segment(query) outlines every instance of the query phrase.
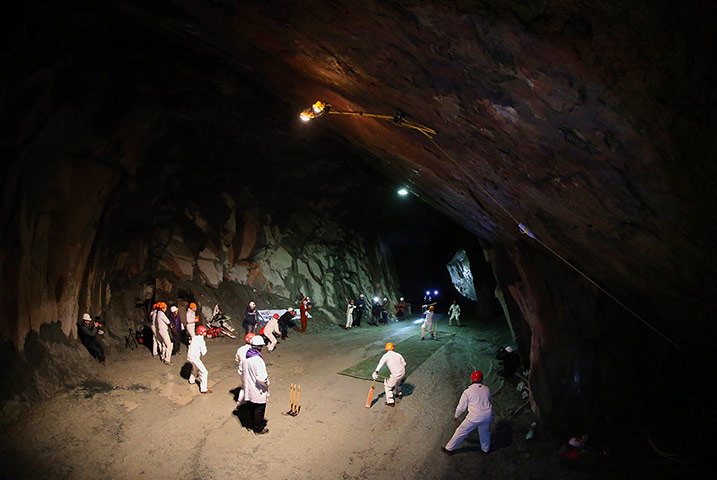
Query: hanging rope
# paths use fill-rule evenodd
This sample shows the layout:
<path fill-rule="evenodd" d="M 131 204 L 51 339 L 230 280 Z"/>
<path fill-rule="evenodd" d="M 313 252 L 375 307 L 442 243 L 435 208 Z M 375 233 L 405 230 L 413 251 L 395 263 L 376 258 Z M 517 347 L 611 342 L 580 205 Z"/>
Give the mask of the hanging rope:
<path fill-rule="evenodd" d="M 703 363 L 692 356 L 687 351 L 674 341 L 665 335 L 641 316 L 626 305 L 574 265 L 554 250 L 539 239 L 505 207 L 485 188 L 476 180 L 474 176 L 470 173 L 445 150 L 439 145 L 435 141 L 432 136 L 426 135 L 432 144 L 461 171 L 490 199 L 516 224 L 521 232 L 533 239 L 577 273 L 597 288 L 645 325 L 655 333 L 676 348 L 688 358 L 706 367 Z"/>

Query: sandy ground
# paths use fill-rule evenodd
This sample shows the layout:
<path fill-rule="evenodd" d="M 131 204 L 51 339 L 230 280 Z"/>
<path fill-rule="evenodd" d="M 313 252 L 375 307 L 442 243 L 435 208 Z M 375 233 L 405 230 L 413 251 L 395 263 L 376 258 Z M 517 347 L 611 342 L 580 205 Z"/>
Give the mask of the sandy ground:
<path fill-rule="evenodd" d="M 0 447 L 3 462 L 0 478 L 155 479 L 228 479 L 251 472 L 273 479 L 398 479 L 505 478 L 576 478 L 575 473 L 560 468 L 554 443 L 522 440 L 533 417 L 527 406 L 516 413 L 523 401 L 515 389 L 517 378 L 504 383 L 494 374 L 494 352 L 510 338 L 504 323 L 464 319 L 465 327 L 448 327 L 443 316 L 438 331 L 456 333 L 449 339 L 438 339 L 445 344 L 405 380 L 405 395 L 394 409 L 384 406 L 383 387 L 377 384 L 378 399 L 370 409 L 364 408 L 370 383 L 336 373 L 382 351 L 387 340 L 396 343 L 419 332 L 420 326 L 408 321 L 378 327 L 364 326 L 348 331 L 339 328 L 304 335 L 294 332 L 271 353 L 264 351 L 271 382 L 271 394 L 266 413 L 270 434 L 257 436 L 243 428 L 234 413 L 233 391 L 240 383 L 233 357 L 241 341 L 227 338 L 207 339 L 208 353 L 205 358 L 212 394 L 202 395 L 180 375 L 187 347 L 166 367 L 144 348 L 112 354 L 96 378 L 80 381 L 52 399 L 32 408 L 22 420 L 5 426 Z M 468 384 L 469 373 L 478 367 L 486 373 L 486 382 L 494 392 L 493 451 L 488 455 L 481 454 L 475 431 L 451 457 L 440 452 L 456 427 L 451 416 L 462 391 Z M 296 418 L 281 414 L 289 408 L 289 387 L 292 382 L 301 385 L 301 412 Z"/>

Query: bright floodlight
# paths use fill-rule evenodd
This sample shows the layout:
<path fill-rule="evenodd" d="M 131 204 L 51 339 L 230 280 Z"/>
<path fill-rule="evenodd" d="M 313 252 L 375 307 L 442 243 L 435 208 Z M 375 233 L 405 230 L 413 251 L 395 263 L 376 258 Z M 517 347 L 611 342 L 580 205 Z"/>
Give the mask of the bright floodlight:
<path fill-rule="evenodd" d="M 377 303 L 379 300 L 379 298 L 377 297 L 373 297 L 373 301 Z"/>
<path fill-rule="evenodd" d="M 300 114 L 300 118 L 304 121 L 308 121 L 322 116 L 326 114 L 344 115 L 374 118 L 390 121 L 396 126 L 408 128 L 416 130 L 431 139 L 437 132 L 432 128 L 416 122 L 406 117 L 404 112 L 398 110 L 392 115 L 377 114 L 373 113 L 358 111 L 341 111 L 333 109 L 328 103 L 321 101 L 316 101 L 312 106 L 306 109 Z"/>
<path fill-rule="evenodd" d="M 309 120 L 321 117 L 328 109 L 327 104 L 321 101 L 317 101 L 310 107 L 306 109 L 300 114 L 300 118 L 304 121 L 309 121 Z"/>
<path fill-rule="evenodd" d="M 436 290 L 434 291 L 434 295 L 438 295 L 439 292 Z"/>
<path fill-rule="evenodd" d="M 406 196 L 408 194 L 408 190 L 406 188 L 402 188 L 397 191 L 398 196 L 399 195 L 402 196 Z"/>
<path fill-rule="evenodd" d="M 426 291 L 426 294 L 427 296 L 430 295 L 430 291 Z"/>

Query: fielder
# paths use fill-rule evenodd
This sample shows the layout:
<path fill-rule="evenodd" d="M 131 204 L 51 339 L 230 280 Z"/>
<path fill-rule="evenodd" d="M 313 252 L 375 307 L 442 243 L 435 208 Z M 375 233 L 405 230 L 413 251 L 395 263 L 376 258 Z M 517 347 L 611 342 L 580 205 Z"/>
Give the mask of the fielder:
<path fill-rule="evenodd" d="M 490 401 L 491 395 L 489 388 L 482 384 L 483 375 L 481 371 L 474 371 L 471 375 L 472 383 L 462 394 L 454 415 L 454 421 L 457 421 L 459 416 L 467 409 L 468 411 L 466 417 L 456 430 L 454 434 L 447 444 L 440 449 L 446 454 L 451 455 L 458 446 L 468 435 L 472 431 L 478 427 L 481 448 L 484 453 L 488 453 L 490 449 L 490 426 L 493 419 L 492 405 Z"/>

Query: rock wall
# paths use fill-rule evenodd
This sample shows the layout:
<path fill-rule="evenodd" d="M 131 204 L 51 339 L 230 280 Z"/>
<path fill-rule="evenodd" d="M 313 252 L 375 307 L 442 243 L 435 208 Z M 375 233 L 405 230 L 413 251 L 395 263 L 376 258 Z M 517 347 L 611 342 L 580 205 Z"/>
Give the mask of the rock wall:
<path fill-rule="evenodd" d="M 498 284 L 497 292 L 515 335 L 525 363 L 530 369 L 531 408 L 547 423 L 567 431 L 600 431 L 606 416 L 614 415 L 625 402 L 630 378 L 639 368 L 632 359 L 628 363 L 630 344 L 640 338 L 637 328 L 639 322 L 625 314 L 622 308 L 570 269 L 544 253 L 521 243 L 508 247 L 497 247 L 487 250 L 486 255 L 493 267 Z"/>

